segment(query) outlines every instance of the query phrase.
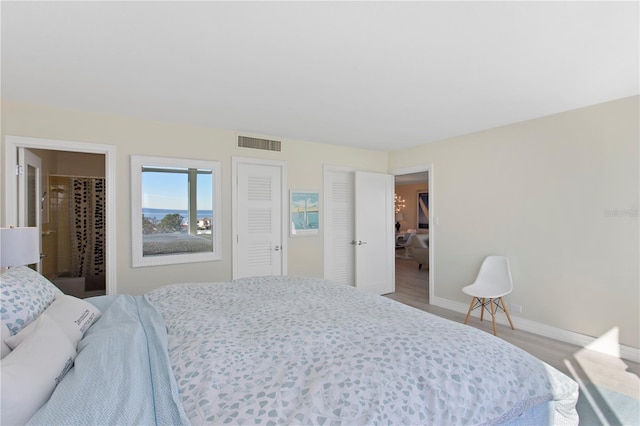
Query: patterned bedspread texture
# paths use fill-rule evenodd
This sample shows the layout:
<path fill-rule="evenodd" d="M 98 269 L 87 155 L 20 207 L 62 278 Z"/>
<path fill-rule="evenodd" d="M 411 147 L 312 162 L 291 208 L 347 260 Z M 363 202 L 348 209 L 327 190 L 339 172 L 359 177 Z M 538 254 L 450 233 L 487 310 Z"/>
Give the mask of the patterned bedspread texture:
<path fill-rule="evenodd" d="M 223 283 L 169 285 L 146 295 L 164 318 L 168 334 L 168 352 L 185 412 L 192 424 L 406 424 L 494 424 L 512 421 L 532 407 L 554 400 L 556 424 L 578 424 L 575 406 L 578 391 L 577 384 L 561 373 L 522 350 L 490 334 L 440 318 L 388 299 L 362 292 L 351 287 L 310 278 L 262 277 Z"/>

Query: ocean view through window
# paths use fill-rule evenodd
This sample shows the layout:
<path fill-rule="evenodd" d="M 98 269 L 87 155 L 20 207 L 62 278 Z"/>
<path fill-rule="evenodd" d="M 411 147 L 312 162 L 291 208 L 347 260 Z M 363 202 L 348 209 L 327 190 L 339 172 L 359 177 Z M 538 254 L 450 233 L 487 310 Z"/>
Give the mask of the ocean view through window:
<path fill-rule="evenodd" d="M 135 266 L 213 260 L 220 257 L 220 243 L 217 234 L 219 227 L 219 202 L 220 194 L 219 163 L 199 160 L 190 160 L 168 159 L 160 157 L 142 157 L 132 156 L 132 196 L 134 236 L 140 236 L 134 247 Z M 139 212 L 135 218 L 135 211 Z M 135 228 L 139 226 L 139 233 Z"/>
<path fill-rule="evenodd" d="M 179 214 L 186 218 L 188 215 L 188 210 L 164 209 L 144 208 L 143 206 L 142 211 L 144 217 L 155 220 L 159 221 L 165 216 L 169 214 Z M 212 216 L 212 210 L 197 210 L 197 216 L 199 220 L 207 216 Z"/>

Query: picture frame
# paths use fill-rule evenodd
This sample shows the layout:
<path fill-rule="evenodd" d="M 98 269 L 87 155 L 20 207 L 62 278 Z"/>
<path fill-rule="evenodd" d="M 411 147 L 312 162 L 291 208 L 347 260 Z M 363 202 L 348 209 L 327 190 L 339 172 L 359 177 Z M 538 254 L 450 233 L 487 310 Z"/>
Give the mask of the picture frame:
<path fill-rule="evenodd" d="M 429 216 L 428 210 L 429 206 L 428 199 L 429 192 L 418 192 L 417 197 L 417 221 L 418 229 L 429 229 Z"/>
<path fill-rule="evenodd" d="M 297 190 L 290 190 L 290 206 L 289 210 L 290 218 L 290 236 L 294 237 L 303 236 L 311 236 L 319 234 L 319 191 L 307 190 L 295 189 Z"/>

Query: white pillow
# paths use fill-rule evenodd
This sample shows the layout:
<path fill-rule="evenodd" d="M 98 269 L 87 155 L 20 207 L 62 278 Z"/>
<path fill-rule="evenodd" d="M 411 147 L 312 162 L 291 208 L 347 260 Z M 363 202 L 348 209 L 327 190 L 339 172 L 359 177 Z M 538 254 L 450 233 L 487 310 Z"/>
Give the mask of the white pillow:
<path fill-rule="evenodd" d="M 23 341 L 21 345 L 0 361 L 0 374 L 2 378 L 0 385 L 2 410 L 0 416 L 2 425 L 21 425 L 27 422 L 35 413 L 50 397 L 56 386 L 72 366 L 76 355 L 75 348 L 58 325 L 44 313 L 36 320 L 37 324 L 32 333 Z"/>
<path fill-rule="evenodd" d="M 11 333 L 7 325 L 6 325 L 3 320 L 0 324 L 1 332 L 1 337 L 2 341 L 1 346 L 1 353 L 0 358 L 3 358 L 11 352 L 11 348 L 4 341 L 10 337 L 11 337 Z"/>
<path fill-rule="evenodd" d="M 101 316 L 101 312 L 95 306 L 90 303 L 72 296 L 62 294 L 57 296 L 51 305 L 44 311 L 42 315 L 46 314 L 59 325 L 68 338 L 75 347 L 82 338 L 87 329 Z M 15 349 L 22 342 L 32 333 L 35 326 L 35 321 L 23 329 L 17 334 L 5 340 L 5 342 L 11 349 Z"/>

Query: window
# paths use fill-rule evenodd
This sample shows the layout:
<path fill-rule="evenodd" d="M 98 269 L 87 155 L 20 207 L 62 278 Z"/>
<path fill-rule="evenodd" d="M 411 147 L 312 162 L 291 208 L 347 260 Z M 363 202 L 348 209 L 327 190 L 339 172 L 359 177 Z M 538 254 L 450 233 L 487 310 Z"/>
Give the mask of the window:
<path fill-rule="evenodd" d="M 132 206 L 132 263 L 134 267 L 217 260 L 221 259 L 220 222 L 220 163 L 213 161 L 193 160 L 143 156 L 131 156 Z"/>

